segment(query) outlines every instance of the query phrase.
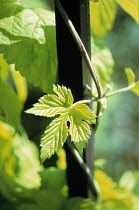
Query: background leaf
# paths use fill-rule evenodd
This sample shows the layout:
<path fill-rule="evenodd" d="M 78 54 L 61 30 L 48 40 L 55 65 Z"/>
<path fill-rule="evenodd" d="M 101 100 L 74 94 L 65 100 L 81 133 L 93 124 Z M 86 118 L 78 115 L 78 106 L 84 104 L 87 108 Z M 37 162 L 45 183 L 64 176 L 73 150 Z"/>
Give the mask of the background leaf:
<path fill-rule="evenodd" d="M 119 4 L 128 14 L 132 16 L 132 19 L 133 17 L 138 24 L 139 22 L 139 4 L 138 0 L 116 0 Z"/>
<path fill-rule="evenodd" d="M 44 190 L 37 192 L 33 198 L 34 202 L 27 204 L 23 204 L 18 207 L 17 210 L 23 210 L 27 209 L 28 210 L 33 210 L 31 209 L 36 210 L 61 210 L 62 203 L 64 200 L 63 196 L 58 192 L 53 190 Z"/>
<path fill-rule="evenodd" d="M 135 83 L 135 76 L 132 70 L 133 69 L 127 68 L 126 67 L 125 72 L 128 80 L 128 84 L 130 85 L 134 83 Z"/>
<path fill-rule="evenodd" d="M 114 61 L 111 52 L 107 47 L 105 43 L 102 39 L 95 37 L 91 36 L 91 42 L 92 56 L 92 60 L 91 58 L 94 67 L 98 76 L 100 82 L 103 88 L 105 88 L 108 83 L 110 82 L 111 76 L 113 72 L 114 68 Z"/>
<path fill-rule="evenodd" d="M 8 123 L 17 129 L 20 123 L 20 117 L 22 109 L 22 105 L 18 99 L 15 93 L 11 87 L 5 82 L 1 80 L 0 83 L 0 120 L 2 120 Z"/>
<path fill-rule="evenodd" d="M 131 89 L 138 97 L 139 95 L 139 81 L 137 81 L 135 87 Z"/>
<path fill-rule="evenodd" d="M 75 210 L 97 210 L 96 204 L 89 199 L 85 199 L 77 197 L 75 198 L 71 198 L 66 200 L 66 203 L 65 201 L 63 206 L 62 206 L 64 210 L 72 210 L 70 209 Z"/>
<path fill-rule="evenodd" d="M 3 56 L 4 55 L 0 54 L 0 79 L 6 80 L 9 73 L 9 66 L 3 58 Z"/>
<path fill-rule="evenodd" d="M 135 84 L 135 86 L 130 90 L 133 92 L 138 96 L 139 96 L 139 81 L 135 82 L 135 76 L 132 70 L 133 69 L 127 68 L 126 67 L 125 72 L 128 80 L 128 84 L 130 85 Z"/>
<path fill-rule="evenodd" d="M 0 122 L 0 178 L 0 191 L 3 195 L 6 198 L 11 201 L 15 201 L 19 198 L 27 197 L 31 195 L 33 191 L 39 188 L 41 184 L 41 179 L 38 173 L 41 169 L 41 168 L 38 156 L 38 150 L 35 144 L 23 138 L 19 135 L 17 135 L 17 134 L 13 136 L 14 129 L 10 126 L 9 125 L 2 122 Z"/>
<path fill-rule="evenodd" d="M 41 87 L 44 92 L 52 92 L 52 84 L 56 82 L 57 72 L 57 58 L 56 49 L 55 28 L 54 13 L 43 9 L 37 9 L 37 8 L 33 10 L 25 8 L 19 5 L 15 5 L 14 12 L 12 9 L 10 15 L 8 8 L 4 14 L 4 15 L 0 21 L 0 53 L 3 53 L 6 60 L 8 64 L 15 63 L 15 69 L 19 71 L 24 76 L 30 81 L 33 85 Z"/>
<path fill-rule="evenodd" d="M 133 204 L 133 198 L 131 193 L 130 193 L 126 190 L 120 188 L 117 183 L 116 183 L 108 176 L 102 171 L 98 170 L 95 170 L 95 177 L 97 182 L 98 182 L 102 195 L 102 207 L 105 209 L 110 209 L 108 208 L 117 209 L 128 209 L 126 210 L 134 209 Z"/>
<path fill-rule="evenodd" d="M 65 184 L 66 182 L 66 173 L 65 169 L 62 169 L 54 167 L 50 167 L 46 169 L 41 171 L 39 174 L 40 174 L 42 181 L 41 179 L 42 186 L 41 184 L 41 189 L 45 189 L 54 190 L 60 191 Z"/>
<path fill-rule="evenodd" d="M 22 101 L 20 102 L 25 103 L 26 100 L 28 95 L 27 85 L 26 78 L 22 77 L 20 73 L 18 72 L 20 71 L 15 71 L 13 64 L 11 67 L 11 73 L 14 81 L 14 85 L 15 84 L 18 97 L 19 101 Z"/>
<path fill-rule="evenodd" d="M 91 22 L 91 30 L 94 35 L 98 37 L 104 37 L 108 31 L 112 28 L 114 20 L 115 20 L 116 10 L 116 4 L 115 0 L 105 1 L 107 0 L 101 0 L 98 2 L 90 2 L 90 6 Z"/>

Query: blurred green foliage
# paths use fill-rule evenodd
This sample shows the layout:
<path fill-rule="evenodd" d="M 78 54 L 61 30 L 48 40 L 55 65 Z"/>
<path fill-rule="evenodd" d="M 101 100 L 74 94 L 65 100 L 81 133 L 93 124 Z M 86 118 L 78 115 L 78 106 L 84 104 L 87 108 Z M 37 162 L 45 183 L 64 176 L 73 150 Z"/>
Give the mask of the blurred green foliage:
<path fill-rule="evenodd" d="M 108 163 L 104 170 L 116 180 L 118 180 L 122 173 L 126 170 L 139 170 L 139 130 L 138 128 L 139 124 L 139 107 L 138 109 L 139 99 L 132 92 L 129 92 L 116 95 L 108 99 L 108 109 L 104 113 L 100 120 L 100 124 L 97 131 L 96 136 L 96 158 L 102 158 L 106 159 Z M 107 44 L 111 50 L 115 63 L 115 67 L 114 72 L 112 76 L 113 85 L 114 89 L 121 88 L 127 86 L 127 79 L 125 75 L 124 69 L 127 67 L 131 67 L 134 71 L 137 80 L 139 80 L 139 61 L 138 57 L 139 47 L 139 42 L 137 41 L 139 36 L 139 25 L 125 12 L 118 6 L 118 11 L 116 19 L 113 28 L 105 38 Z"/>

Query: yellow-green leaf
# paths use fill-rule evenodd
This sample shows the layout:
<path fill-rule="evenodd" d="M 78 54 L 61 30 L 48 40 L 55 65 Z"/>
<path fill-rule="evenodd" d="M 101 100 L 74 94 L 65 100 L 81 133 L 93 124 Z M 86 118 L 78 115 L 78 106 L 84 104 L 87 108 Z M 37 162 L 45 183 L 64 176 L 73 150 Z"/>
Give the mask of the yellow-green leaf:
<path fill-rule="evenodd" d="M 135 81 L 135 76 L 132 70 L 133 69 L 127 68 L 126 67 L 125 71 L 128 81 L 129 86 L 130 85 L 134 83 Z"/>
<path fill-rule="evenodd" d="M 137 81 L 135 87 L 131 89 L 138 97 L 139 95 L 139 81 Z"/>
<path fill-rule="evenodd" d="M 42 138 L 41 139 L 41 162 L 44 162 L 46 158 L 47 158 L 51 157 L 54 153 L 59 151 L 62 147 L 67 138 L 68 134 L 67 119 L 68 115 L 66 114 L 64 114 L 59 117 L 53 120 L 50 124 L 46 129 L 44 133 Z"/>
<path fill-rule="evenodd" d="M 4 81 L 7 77 L 9 72 L 9 66 L 3 58 L 3 56 L 4 55 L 0 54 L 0 79 L 4 79 Z"/>
<path fill-rule="evenodd" d="M 101 0 L 98 2 L 90 2 L 91 22 L 91 30 L 94 35 L 100 37 L 104 37 L 108 31 L 112 28 L 114 21 L 116 13 L 116 4 L 115 0 Z"/>
<path fill-rule="evenodd" d="M 27 86 L 26 78 L 22 77 L 20 73 L 18 72 L 20 71 L 15 71 L 14 67 L 12 65 L 13 69 L 12 67 L 11 71 L 13 78 L 15 84 L 18 97 L 20 101 L 24 103 L 26 101 L 28 93 Z"/>
<path fill-rule="evenodd" d="M 34 104 L 34 107 L 26 111 L 26 113 L 34 114 L 36 115 L 43 116 L 52 117 L 56 115 L 61 114 L 66 111 L 67 108 L 71 105 L 72 105 L 73 101 L 73 97 L 70 89 L 65 88 L 67 87 L 62 86 L 62 87 L 58 85 L 59 86 L 55 86 L 54 84 L 53 88 L 53 92 L 54 90 L 55 94 L 48 94 L 44 96 L 39 99 L 39 103 Z"/>
<path fill-rule="evenodd" d="M 139 22 L 139 1 L 137 0 L 117 0 L 117 1 L 122 8 L 130 15 L 132 16 L 132 19 L 133 17 L 138 24 Z"/>
<path fill-rule="evenodd" d="M 74 105 L 73 102 L 74 100 L 70 89 L 69 89 L 64 86 L 57 86 L 53 85 L 53 90 L 55 94 L 50 94 L 46 95 L 39 99 L 39 103 L 34 104 L 34 107 L 25 112 L 29 113 L 42 116 L 53 117 L 55 116 L 58 117 L 54 119 L 47 127 L 41 139 L 41 161 L 43 162 L 47 158 L 51 157 L 54 153 L 59 151 L 62 147 L 68 136 L 69 133 L 71 137 L 71 139 L 76 145 L 76 146 L 80 153 L 82 153 L 82 149 L 85 148 L 87 140 L 89 139 L 91 133 L 90 128 L 88 124 L 95 124 L 96 122 L 95 116 L 91 109 L 86 105 L 81 103 L 82 102 L 76 102 Z"/>
<path fill-rule="evenodd" d="M 135 76 L 132 70 L 133 69 L 127 68 L 126 67 L 125 71 L 128 81 L 129 86 L 133 84 L 134 86 L 135 87 L 131 88 L 132 93 L 133 91 L 138 97 L 139 95 L 139 79 L 136 83 L 135 80 Z"/>

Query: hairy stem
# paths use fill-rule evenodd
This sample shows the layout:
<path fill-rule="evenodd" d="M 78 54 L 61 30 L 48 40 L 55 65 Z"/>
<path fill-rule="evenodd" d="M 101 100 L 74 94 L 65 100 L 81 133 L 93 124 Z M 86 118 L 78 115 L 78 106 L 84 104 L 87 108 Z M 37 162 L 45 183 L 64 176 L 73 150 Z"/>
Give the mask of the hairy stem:
<path fill-rule="evenodd" d="M 105 95 L 105 97 L 109 97 L 117 94 L 120 93 L 128 91 L 135 87 L 135 83 L 131 84 L 130 86 L 120 89 L 113 91 Z"/>

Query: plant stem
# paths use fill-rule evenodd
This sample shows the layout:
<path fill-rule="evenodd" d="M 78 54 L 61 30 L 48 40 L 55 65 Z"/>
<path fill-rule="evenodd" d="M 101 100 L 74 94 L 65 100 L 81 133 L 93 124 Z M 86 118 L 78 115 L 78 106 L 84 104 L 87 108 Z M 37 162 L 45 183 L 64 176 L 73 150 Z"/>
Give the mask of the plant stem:
<path fill-rule="evenodd" d="M 92 65 L 91 61 L 87 52 L 82 41 L 75 28 L 68 16 L 64 9 L 59 0 L 55 0 L 56 5 L 59 10 L 59 11 L 71 33 L 78 47 L 83 58 L 84 59 L 87 66 L 91 75 L 94 80 L 98 93 L 98 98 L 101 98 L 101 87 L 97 77 L 94 69 Z"/>
<path fill-rule="evenodd" d="M 135 83 L 131 84 L 130 86 L 120 89 L 117 90 L 109 93 L 105 95 L 105 97 L 109 97 L 117 94 L 120 93 L 128 91 L 135 87 Z"/>
<path fill-rule="evenodd" d="M 86 104 L 87 104 L 91 103 L 97 100 L 95 99 L 88 99 L 86 100 L 81 100 L 77 102 L 76 101 L 73 105 L 81 103 Z"/>
<path fill-rule="evenodd" d="M 69 147 L 72 153 L 73 154 L 80 165 L 82 169 L 86 175 L 87 179 L 88 179 L 89 187 L 92 193 L 93 196 L 94 194 L 94 200 L 97 201 L 100 199 L 100 195 L 101 195 L 99 187 L 95 179 L 94 179 L 92 174 L 89 168 L 85 162 L 84 162 L 82 158 L 78 152 L 69 138 L 68 137 L 67 142 Z"/>

